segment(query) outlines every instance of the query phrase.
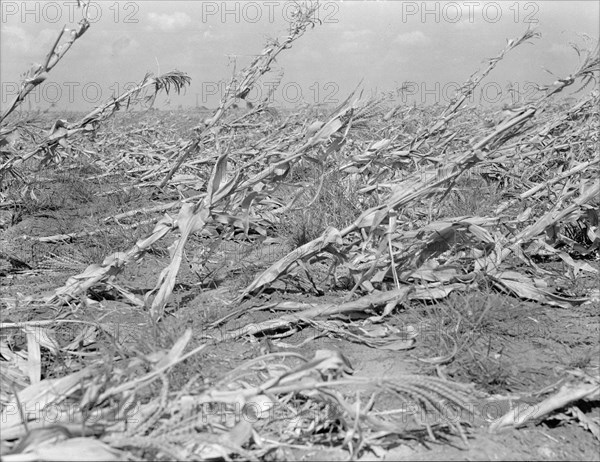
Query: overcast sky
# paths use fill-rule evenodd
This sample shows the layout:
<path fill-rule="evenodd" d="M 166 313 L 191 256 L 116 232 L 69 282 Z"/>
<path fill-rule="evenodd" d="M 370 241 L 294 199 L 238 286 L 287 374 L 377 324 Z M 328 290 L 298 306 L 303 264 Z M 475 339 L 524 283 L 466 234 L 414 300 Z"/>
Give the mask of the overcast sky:
<path fill-rule="evenodd" d="M 507 85 L 513 81 L 526 93 L 532 90 L 530 82 L 547 84 L 574 71 L 579 59 L 568 42 L 582 43 L 578 34 L 588 34 L 597 40 L 600 14 L 598 1 L 567 1 L 499 2 L 477 1 L 438 2 L 404 1 L 347 1 L 337 2 L 322 0 L 319 16 L 323 23 L 310 30 L 277 60 L 277 65 L 260 90 L 250 94 L 248 100 L 255 101 L 264 95 L 279 71 L 284 73 L 280 88 L 275 92 L 276 105 L 341 102 L 362 78 L 365 91 L 395 91 L 405 82 L 413 82 L 406 97 L 411 102 L 444 103 L 456 84 L 464 82 L 473 72 L 484 67 L 484 59 L 497 55 L 508 39 L 523 33 L 531 22 L 542 34 L 542 38 L 511 53 L 486 80 L 484 100 L 493 103 L 508 100 Z M 290 2 L 154 1 L 95 2 L 90 12 L 92 25 L 53 71 L 32 102 L 33 107 L 46 108 L 55 100 L 57 109 L 88 110 L 131 82 L 139 81 L 146 72 L 161 73 L 176 69 L 186 72 L 193 80 L 185 96 L 169 98 L 170 107 L 216 106 L 222 93 L 219 83 L 229 78 L 233 69 L 232 60 L 236 56 L 238 69 L 248 64 L 254 55 L 261 52 L 267 38 L 286 36 Z M 81 15 L 72 1 L 53 2 L 2 1 L 0 22 L 2 105 L 14 97 L 20 75 L 33 63 L 43 61 L 62 26 L 75 27 Z M 157 102 L 163 108 L 167 102 L 167 96 L 160 96 Z"/>

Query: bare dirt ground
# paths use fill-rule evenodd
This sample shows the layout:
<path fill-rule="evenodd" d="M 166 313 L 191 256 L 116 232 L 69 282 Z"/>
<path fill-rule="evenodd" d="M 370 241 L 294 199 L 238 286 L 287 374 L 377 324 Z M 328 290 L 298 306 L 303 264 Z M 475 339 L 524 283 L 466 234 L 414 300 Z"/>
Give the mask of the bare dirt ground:
<path fill-rule="evenodd" d="M 2 417 L 15 402 L 14 388 L 22 394 L 39 384 L 54 390 L 60 381 L 90 372 L 82 389 L 64 389 L 54 399 L 93 406 L 107 417 L 84 442 L 97 450 L 108 451 L 100 442 L 141 459 L 328 460 L 600 460 L 600 406 L 597 394 L 575 399 L 582 385 L 597 393 L 600 370 L 600 321 L 598 237 L 598 198 L 589 193 L 597 187 L 582 168 L 596 150 L 580 127 L 595 127 L 592 96 L 583 114 L 549 116 L 541 132 L 573 127 L 577 148 L 566 161 L 562 150 L 543 158 L 552 174 L 582 171 L 579 185 L 571 177 L 558 196 L 550 190 L 536 160 L 514 166 L 510 178 L 487 171 L 459 178 L 442 198 L 445 186 L 429 196 L 427 184 L 394 215 L 388 193 L 377 191 L 382 171 L 394 182 L 424 181 L 432 171 L 411 172 L 384 148 L 380 165 L 366 168 L 365 158 L 374 157 L 368 119 L 352 126 L 352 140 L 313 147 L 312 156 L 332 148 L 329 176 L 314 167 L 316 157 L 280 173 L 272 167 L 283 151 L 306 141 L 306 125 L 315 115 L 256 115 L 264 134 L 245 126 L 223 130 L 235 147 L 227 174 L 254 174 L 239 166 L 258 157 L 257 175 L 276 175 L 252 190 L 241 189 L 231 210 L 212 207 L 212 221 L 189 235 L 168 296 L 154 309 L 185 228 L 185 207 L 206 195 L 220 154 L 210 151 L 191 159 L 169 186 L 160 187 L 160 181 L 185 144 L 182 140 L 201 117 L 195 113 L 132 113 L 116 116 L 103 128 L 78 141 L 63 158 L 42 166 L 33 161 L 4 185 L 0 219 L 0 352 Z M 35 428 L 24 426 L 15 412 L 0 445 L 1 455 L 18 457 L 36 448 Z M 295 266 L 276 266 L 287 254 L 308 248 L 333 229 L 340 231 L 356 224 L 365 211 L 374 213 L 324 252 L 294 259 Z M 254 403 L 273 405 L 284 414 L 246 414 L 225 409 L 220 418 L 195 403 Z M 118 263 L 158 230 L 164 222 L 168 232 L 123 265 Z M 79 421 L 58 428 L 71 444 L 86 426 L 83 410 Z M 140 406 L 132 427 L 119 410 L 129 401 Z M 416 125 L 403 124 L 403 144 L 419 137 Z M 403 298 L 384 303 L 376 298 L 405 289 Z M 252 147 L 266 141 L 272 145 L 269 159 Z M 436 124 L 436 112 L 423 109 L 420 121 Z M 340 169 L 349 158 L 364 178 Z M 547 404 L 566 390 L 569 399 L 555 408 Z M 381 207 L 390 213 L 386 221 L 371 226 Z M 495 209 L 509 201 L 503 221 L 496 221 Z M 247 197 L 263 200 L 250 215 Z M 523 190 L 540 194 L 532 199 L 518 199 Z M 285 207 L 298 197 L 298 211 Z M 288 123 L 289 135 L 284 139 L 280 128 Z M 201 423 L 185 416 L 190 408 Z M 367 103 L 366 118 L 377 112 Z M 470 127 L 471 113 L 459 126 Z M 522 251 L 521 258 L 501 251 Z M 465 144 L 473 134 L 460 132 Z M 260 279 L 257 290 L 247 289 Z"/>
<path fill-rule="evenodd" d="M 515 409 L 519 403 L 534 406 L 545 392 L 573 371 L 597 371 L 600 365 L 600 319 L 598 302 L 568 309 L 545 306 L 491 291 L 454 295 L 437 305 L 413 304 L 394 311 L 384 322 L 385 327 L 401 329 L 411 325 L 419 333 L 413 348 L 401 352 L 368 347 L 331 334 L 312 339 L 319 331 L 308 326 L 296 333 L 256 337 L 248 336 L 214 345 L 174 370 L 175 382 L 183 385 L 192 374 L 199 374 L 205 383 L 215 382 L 244 361 L 276 351 L 296 351 L 309 358 L 319 349 L 339 350 L 349 361 L 356 376 L 399 378 L 407 374 L 436 374 L 436 367 L 424 361 L 448 353 L 450 332 L 459 329 L 458 323 L 483 316 L 473 339 L 449 363 L 437 367 L 437 372 L 457 381 L 473 384 L 475 389 L 486 392 L 491 398 L 478 402 L 466 430 L 467 444 L 457 435 L 438 433 L 437 441 L 431 441 L 424 430 L 415 431 L 409 439 L 391 438 L 380 451 L 363 453 L 360 460 L 600 460 L 598 440 L 572 417 L 560 412 L 520 428 L 489 433 L 489 424 L 513 408 L 518 412 L 531 412 L 533 408 Z M 253 277 L 286 252 L 286 245 L 276 242 L 270 245 L 255 246 L 251 252 L 239 251 L 243 246 L 224 243 L 212 255 L 209 267 L 215 270 L 208 279 L 194 272 L 194 255 L 202 252 L 199 238 L 188 251 L 189 263 L 183 266 L 167 315 L 157 332 L 145 310 L 102 295 L 94 302 L 71 313 L 64 307 L 61 312 L 20 310 L 4 311 L 2 322 L 65 318 L 102 322 L 106 326 L 113 325 L 114 340 L 125 348 L 143 349 L 145 344 L 156 342 L 167 345 L 188 327 L 193 329 L 192 347 L 204 340 L 202 336 L 211 332 L 208 325 L 239 308 L 245 308 L 245 314 L 220 327 L 224 331 L 230 331 L 282 315 L 267 309 L 252 310 L 282 301 L 343 303 L 347 290 L 328 290 L 320 297 L 288 286 L 285 291 L 273 290 L 235 306 L 229 303 L 239 289 L 245 287 Z M 60 210 L 25 218 L 2 232 L 3 241 L 12 243 L 12 251 L 34 268 L 44 245 L 17 239 L 21 235 L 40 236 L 77 229 L 85 211 L 79 207 L 76 214 Z M 6 272 L 0 280 L 3 297 L 44 296 L 64 283 L 74 268 L 55 268 L 48 270 L 23 269 L 19 272 Z M 117 280 L 139 297 L 153 287 L 158 269 L 168 265 L 168 256 L 159 254 L 148 254 L 139 265 L 127 269 Z M 305 460 L 347 460 L 347 450 L 316 443 L 313 450 L 288 448 L 285 456 Z M 52 244 L 54 254 L 73 255 L 76 247 L 80 259 L 91 261 L 95 251 L 88 243 Z M 563 289 L 578 292 L 598 286 L 598 278 L 582 277 Z M 593 417 L 600 414 L 598 402 L 580 406 L 581 412 Z M 69 223 L 68 230 L 60 227 L 60 223 Z M 559 263 L 549 263 L 542 266 L 555 267 Z M 377 403 L 384 411 L 386 402 Z"/>

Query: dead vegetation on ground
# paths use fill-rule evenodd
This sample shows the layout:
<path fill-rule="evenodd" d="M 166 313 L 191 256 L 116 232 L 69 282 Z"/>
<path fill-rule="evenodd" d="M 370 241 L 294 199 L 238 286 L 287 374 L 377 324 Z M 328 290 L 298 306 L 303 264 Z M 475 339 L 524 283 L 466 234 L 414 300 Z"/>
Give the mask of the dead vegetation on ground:
<path fill-rule="evenodd" d="M 508 116 L 466 104 L 480 84 L 512 49 L 540 38 L 533 30 L 513 39 L 479 71 L 471 75 L 448 107 L 391 107 L 385 98 L 365 97 L 359 86 L 337 107 L 318 116 L 312 109 L 276 113 L 267 107 L 269 98 L 241 113 L 233 110 L 281 54 L 314 25 L 312 5 L 300 7 L 287 37 L 268 43 L 255 60 L 233 76 L 219 108 L 210 116 L 189 112 L 175 123 L 166 122 L 159 111 L 119 113 L 132 107 L 150 107 L 159 92 L 181 91 L 191 80 L 181 71 L 143 78 L 138 86 L 73 121 L 57 119 L 46 133 L 39 126 L 45 121 L 21 116 L 17 107 L 89 27 L 83 2 L 83 19 L 63 43 L 61 33 L 44 63 L 26 72 L 21 93 L 0 117 L 3 286 L 0 361 L 3 460 L 257 459 L 298 459 L 316 448 L 337 448 L 353 459 L 370 452 L 380 457 L 403 441 L 450 442 L 455 435 L 465 447 L 475 427 L 493 431 L 551 420 L 576 422 L 600 440 L 600 419 L 588 410 L 600 402 L 600 379 L 594 342 L 582 349 L 556 382 L 517 397 L 493 416 L 483 409 L 501 393 L 539 382 L 516 383 L 501 355 L 490 354 L 491 339 L 506 339 L 503 316 L 522 320 L 524 303 L 574 310 L 598 310 L 599 288 L 577 282 L 598 274 L 600 184 L 598 180 L 598 44 L 579 49 L 580 67 L 545 87 Z M 326 348 L 328 338 L 399 355 L 425 344 L 417 372 L 367 376 L 356 373 L 344 349 Z M 252 356 L 244 345 L 234 363 L 223 363 L 224 351 L 249 340 L 260 345 Z M 51 282 L 42 295 L 26 281 L 45 276 Z M 575 85 L 580 90 L 569 105 L 558 99 L 562 91 Z M 283 338 L 312 332 L 290 350 Z M 425 318 L 437 336 L 427 343 L 421 323 Z M 201 328 L 183 323 L 190 309 Z M 189 301 L 206 293 L 208 298 L 195 306 Z M 221 367 L 208 366 L 212 354 Z"/>

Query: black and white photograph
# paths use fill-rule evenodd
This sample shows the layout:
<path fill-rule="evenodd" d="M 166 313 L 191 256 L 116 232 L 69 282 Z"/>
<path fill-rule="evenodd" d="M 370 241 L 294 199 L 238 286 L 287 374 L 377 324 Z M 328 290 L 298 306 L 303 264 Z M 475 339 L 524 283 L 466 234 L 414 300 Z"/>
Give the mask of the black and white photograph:
<path fill-rule="evenodd" d="M 555 460 L 600 461 L 600 2 L 593 0 L 257 0 L 0 0 L 0 461 L 236 461 Z"/>

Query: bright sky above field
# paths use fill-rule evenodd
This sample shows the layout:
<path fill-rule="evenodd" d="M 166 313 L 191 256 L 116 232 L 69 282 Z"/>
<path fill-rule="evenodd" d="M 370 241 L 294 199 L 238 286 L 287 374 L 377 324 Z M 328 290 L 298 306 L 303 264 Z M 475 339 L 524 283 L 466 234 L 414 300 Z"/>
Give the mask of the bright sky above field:
<path fill-rule="evenodd" d="M 579 59 L 568 43 L 582 43 L 579 34 L 589 34 L 595 41 L 599 34 L 599 1 L 467 1 L 445 2 L 397 1 L 347 1 L 337 2 L 322 0 L 318 15 L 322 22 L 281 54 L 273 73 L 247 98 L 253 102 L 264 96 L 279 72 L 285 72 L 280 86 L 274 95 L 275 104 L 287 106 L 342 101 L 360 81 L 367 92 L 390 92 L 395 95 L 404 82 L 412 82 L 405 97 L 408 102 L 445 103 L 455 87 L 485 65 L 484 60 L 497 55 L 508 40 L 522 34 L 530 24 L 542 33 L 542 38 L 511 52 L 487 79 L 481 98 L 491 104 L 508 101 L 507 85 L 513 81 L 527 94 L 533 90 L 531 83 L 549 84 L 575 70 Z M 256 2 L 188 1 L 105 1 L 93 3 L 90 12 L 91 26 L 52 72 L 42 88 L 32 97 L 31 106 L 44 109 L 54 102 L 56 109 L 89 110 L 116 92 L 121 92 L 127 83 L 141 80 L 146 72 L 161 73 L 176 69 L 186 72 L 193 80 L 184 96 L 159 96 L 156 106 L 172 108 L 202 106 L 215 107 L 233 70 L 234 57 L 239 69 L 247 65 L 255 54 L 260 53 L 268 38 L 285 37 L 292 3 L 279 1 Z M 33 62 L 41 63 L 63 25 L 74 28 L 81 15 L 72 1 L 27 2 L 1 1 L 0 37 L 1 41 L 0 72 L 3 105 L 14 97 L 20 76 Z"/>

